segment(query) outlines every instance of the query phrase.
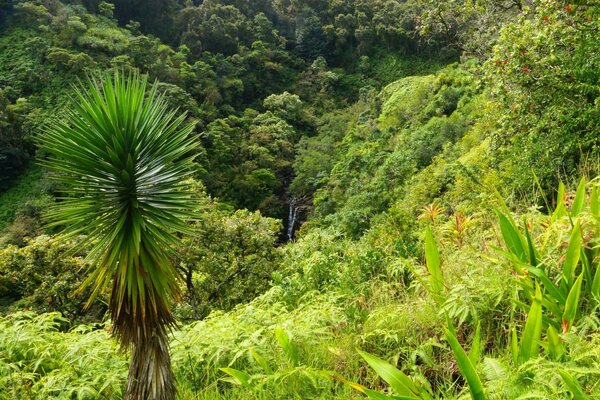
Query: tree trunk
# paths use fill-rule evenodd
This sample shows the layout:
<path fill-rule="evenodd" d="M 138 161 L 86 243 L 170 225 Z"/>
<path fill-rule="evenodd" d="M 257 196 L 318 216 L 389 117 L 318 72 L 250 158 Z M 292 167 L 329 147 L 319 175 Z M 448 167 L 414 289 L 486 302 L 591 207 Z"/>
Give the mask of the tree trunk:
<path fill-rule="evenodd" d="M 170 359 L 168 338 L 161 329 L 155 329 L 152 336 L 147 340 L 138 343 L 132 344 L 131 355 L 131 361 L 129 371 L 129 375 L 125 400 L 174 400 L 176 396 L 175 378 L 172 371 Z"/>

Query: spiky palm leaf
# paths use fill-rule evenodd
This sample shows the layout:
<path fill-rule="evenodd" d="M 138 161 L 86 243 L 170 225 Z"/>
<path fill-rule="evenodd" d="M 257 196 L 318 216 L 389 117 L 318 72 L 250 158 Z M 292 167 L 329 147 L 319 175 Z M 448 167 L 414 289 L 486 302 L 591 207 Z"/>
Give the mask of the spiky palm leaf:
<path fill-rule="evenodd" d="M 169 358 L 167 332 L 176 323 L 168 303 L 179 296 L 176 269 L 171 265 L 169 251 L 178 240 L 174 233 L 190 231 L 185 221 L 191 217 L 190 204 L 193 197 L 185 180 L 191 174 L 195 142 L 191 137 L 193 125 L 184 125 L 185 116 L 168 110 L 165 100 L 154 88 L 148 89 L 147 80 L 137 75 L 124 75 L 117 73 L 100 81 L 92 80 L 79 86 L 70 108 L 60 119 L 51 123 L 42 137 L 41 146 L 50 155 L 44 164 L 50 167 L 64 194 L 49 213 L 51 225 L 64 226 L 63 236 L 86 235 L 83 244 L 91 248 L 88 258 L 92 267 L 83 288 L 91 288 L 92 296 L 90 302 L 100 293 L 111 287 L 109 306 L 113 324 L 113 332 L 122 345 L 132 351 L 127 399 L 172 399 L 175 395 L 175 386 Z"/>

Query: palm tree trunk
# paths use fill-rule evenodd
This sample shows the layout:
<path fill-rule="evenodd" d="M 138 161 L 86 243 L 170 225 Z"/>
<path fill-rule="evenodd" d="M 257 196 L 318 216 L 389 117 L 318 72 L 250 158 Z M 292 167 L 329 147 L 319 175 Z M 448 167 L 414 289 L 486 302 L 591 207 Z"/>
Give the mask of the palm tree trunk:
<path fill-rule="evenodd" d="M 131 359 L 129 371 L 129 379 L 125 396 L 125 400 L 174 400 L 176 395 L 175 378 L 172 371 L 169 353 L 169 346 L 168 339 L 163 328 L 153 329 L 151 337 L 139 343 L 135 343 L 131 345 Z"/>

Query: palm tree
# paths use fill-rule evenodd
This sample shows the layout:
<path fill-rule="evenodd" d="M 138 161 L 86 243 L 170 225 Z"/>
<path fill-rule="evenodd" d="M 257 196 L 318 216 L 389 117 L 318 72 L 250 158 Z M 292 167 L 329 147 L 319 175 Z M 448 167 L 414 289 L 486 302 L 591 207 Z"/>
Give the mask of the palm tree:
<path fill-rule="evenodd" d="M 89 288 L 92 294 L 88 305 L 100 294 L 110 289 L 109 302 L 113 333 L 124 349 L 131 350 L 131 361 L 125 398 L 132 400 L 169 400 L 176 396 L 175 380 L 171 369 L 167 334 L 176 323 L 169 304 L 180 296 L 177 273 L 171 262 L 171 250 L 177 242 L 176 232 L 190 232 L 186 221 L 193 216 L 190 207 L 192 193 L 186 180 L 192 171 L 195 142 L 191 137 L 194 125 L 184 124 L 185 116 L 169 110 L 163 97 L 154 88 L 148 89 L 147 80 L 136 74 L 125 75 L 116 73 L 99 81 L 92 79 L 78 87 L 70 109 L 60 118 L 52 122 L 42 136 L 41 146 L 50 156 L 43 163 L 51 169 L 64 194 L 49 212 L 51 225 L 64 227 L 64 237 L 85 236 L 80 246 L 89 247 L 90 272 L 81 289 Z"/>

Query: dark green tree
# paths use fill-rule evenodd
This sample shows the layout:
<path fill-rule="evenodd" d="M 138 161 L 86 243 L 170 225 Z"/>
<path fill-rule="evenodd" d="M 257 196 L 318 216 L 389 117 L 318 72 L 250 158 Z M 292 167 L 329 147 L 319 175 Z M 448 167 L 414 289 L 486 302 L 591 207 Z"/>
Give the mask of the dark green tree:
<path fill-rule="evenodd" d="M 299 56 L 308 60 L 313 60 L 319 56 L 324 55 L 327 45 L 327 38 L 321 22 L 312 10 L 306 9 L 303 13 L 304 15 L 300 18 L 296 32 L 296 51 Z"/>

